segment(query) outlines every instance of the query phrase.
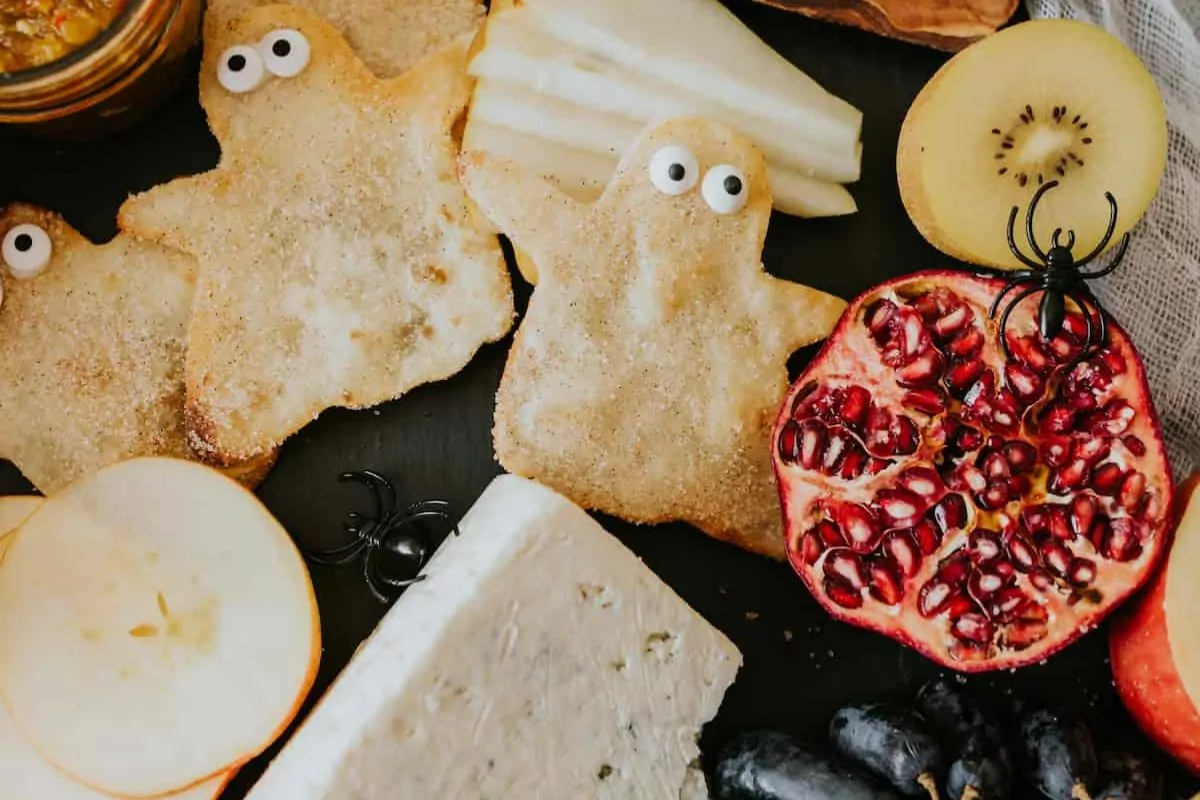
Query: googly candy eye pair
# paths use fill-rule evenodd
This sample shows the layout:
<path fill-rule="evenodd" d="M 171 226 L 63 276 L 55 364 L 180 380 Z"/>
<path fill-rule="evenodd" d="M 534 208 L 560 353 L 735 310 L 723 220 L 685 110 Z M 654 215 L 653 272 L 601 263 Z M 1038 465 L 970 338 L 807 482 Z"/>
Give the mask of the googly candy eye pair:
<path fill-rule="evenodd" d="M 300 74 L 308 64 L 311 56 L 311 49 L 307 38 L 295 29 L 281 29 L 269 33 L 256 45 L 236 45 L 225 50 L 220 57 L 217 73 L 218 81 L 226 90 L 236 94 L 247 93 L 259 87 L 269 74 L 281 78 L 289 78 Z"/>
<path fill-rule="evenodd" d="M 653 185 L 664 194 L 678 196 L 690 191 L 699 182 L 700 170 L 696 157 L 686 147 L 671 145 L 658 150 L 652 158 L 650 165 L 650 175 Z M 719 165 L 712 168 L 705 174 L 701 189 L 706 204 L 714 211 L 720 214 L 733 214 L 744 208 L 748 199 L 748 189 L 745 179 L 740 170 L 730 165 Z"/>

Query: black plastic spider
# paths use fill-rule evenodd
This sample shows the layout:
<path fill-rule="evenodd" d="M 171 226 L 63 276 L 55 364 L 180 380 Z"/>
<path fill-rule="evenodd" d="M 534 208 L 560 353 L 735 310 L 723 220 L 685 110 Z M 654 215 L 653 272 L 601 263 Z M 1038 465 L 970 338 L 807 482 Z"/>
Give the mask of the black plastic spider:
<path fill-rule="evenodd" d="M 382 603 L 390 603 L 405 588 L 424 579 L 423 575 L 403 579 L 386 574 L 377 557 L 381 550 L 394 561 L 407 562 L 409 575 L 416 572 L 424 566 L 436 547 L 430 533 L 430 523 L 445 525 L 453 534 L 458 535 L 458 528 L 448 514 L 449 504 L 442 501 L 423 501 L 399 509 L 395 487 L 384 477 L 370 469 L 340 474 L 339 481 L 358 481 L 369 488 L 375 500 L 374 517 L 369 517 L 352 511 L 344 524 L 345 530 L 354 536 L 354 541 L 328 551 L 305 552 L 307 557 L 318 564 L 331 565 L 345 565 L 363 553 L 363 576 L 370 591 Z"/>
<path fill-rule="evenodd" d="M 1079 269 L 1093 261 L 1106 248 L 1112 237 L 1117 222 L 1117 202 L 1111 193 L 1104 193 L 1110 207 L 1110 217 L 1106 233 L 1093 251 L 1080 260 L 1075 261 L 1072 251 L 1076 239 L 1074 231 L 1068 230 L 1066 244 L 1060 242 L 1062 229 L 1057 227 L 1052 236 L 1052 246 L 1047 253 L 1039 245 L 1034 234 L 1034 219 L 1038 203 L 1046 193 L 1058 185 L 1058 181 L 1051 181 L 1041 186 L 1033 196 L 1026 217 L 1026 233 L 1029 245 L 1040 262 L 1025 255 L 1016 242 L 1014 230 L 1019 210 L 1015 205 L 1011 210 L 1007 228 L 1008 243 L 1012 252 L 1028 269 L 1003 273 L 1009 280 L 992 305 L 990 313 L 994 318 L 1005 296 L 1018 287 L 1028 287 L 1007 305 L 999 323 L 1000 341 L 1006 356 L 1011 359 L 1006 333 L 1008 319 L 1015 308 L 1027 297 L 1039 291 L 1044 292 L 1038 310 L 1038 328 L 1041 335 L 1047 341 L 1056 337 L 1062 329 L 1066 313 L 1066 302 L 1068 298 L 1078 306 L 1086 324 L 1086 340 L 1077 361 L 1083 359 L 1095 348 L 1102 347 L 1108 338 L 1106 313 L 1086 282 L 1109 274 L 1119 266 L 1128 247 L 1129 233 L 1123 236 L 1116 254 L 1108 265 L 1094 272 L 1083 272 Z M 1098 319 L 1098 336 L 1095 336 L 1093 316 Z"/>

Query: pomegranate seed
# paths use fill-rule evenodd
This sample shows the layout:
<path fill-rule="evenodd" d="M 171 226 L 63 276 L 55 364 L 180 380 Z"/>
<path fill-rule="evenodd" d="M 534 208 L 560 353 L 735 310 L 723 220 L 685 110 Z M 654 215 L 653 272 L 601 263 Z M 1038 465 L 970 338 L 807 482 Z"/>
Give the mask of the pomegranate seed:
<path fill-rule="evenodd" d="M 1151 492 L 1147 492 L 1142 505 L 1138 518 L 1144 522 L 1158 522 L 1162 513 L 1163 507 L 1162 499 L 1157 493 Z"/>
<path fill-rule="evenodd" d="M 826 474 L 832 473 L 840 467 L 842 459 L 846 453 L 847 449 L 856 444 L 855 439 L 841 428 L 836 428 L 829 433 L 828 439 L 821 462 L 821 467 Z"/>
<path fill-rule="evenodd" d="M 1027 648 L 1039 642 L 1050 633 L 1046 623 L 1036 620 L 1016 620 L 1006 630 L 1004 634 L 1004 642 L 1008 648 L 1019 651 Z"/>
<path fill-rule="evenodd" d="M 1081 588 L 1088 586 L 1095 580 L 1097 572 L 1096 565 L 1093 561 L 1083 558 L 1075 558 L 1071 563 L 1068 572 L 1068 579 L 1075 586 Z"/>
<path fill-rule="evenodd" d="M 944 357 L 935 349 L 931 348 L 915 358 L 908 364 L 900 368 L 897 373 L 897 379 L 900 385 L 912 388 L 932 385 L 936 383 L 944 366 Z"/>
<path fill-rule="evenodd" d="M 1068 361 L 1078 355 L 1082 349 L 1078 344 L 1067 337 L 1060 335 L 1045 344 L 1050 353 L 1055 356 L 1061 361 Z"/>
<path fill-rule="evenodd" d="M 1009 338 L 1009 347 L 1015 359 L 1038 374 L 1044 374 L 1051 366 L 1051 362 L 1034 336 L 1025 337 Z"/>
<path fill-rule="evenodd" d="M 836 604 L 846 609 L 857 609 L 862 607 L 864 601 L 860 591 L 856 590 L 845 581 L 835 576 L 827 576 L 824 581 L 824 591 L 827 597 Z"/>
<path fill-rule="evenodd" d="M 1046 592 L 1054 586 L 1054 582 L 1048 573 L 1039 569 L 1029 573 L 1029 580 L 1031 585 L 1036 589 L 1042 592 Z"/>
<path fill-rule="evenodd" d="M 1106 391 L 1112 383 L 1112 374 L 1102 362 L 1082 362 L 1074 367 L 1064 380 L 1062 392 L 1068 396 L 1093 395 Z"/>
<path fill-rule="evenodd" d="M 961 464 L 951 476 L 950 488 L 959 491 L 968 490 L 974 493 L 981 492 L 987 488 L 988 484 L 987 478 L 981 470 L 969 464 Z"/>
<path fill-rule="evenodd" d="M 947 341 L 962 331 L 967 325 L 973 321 L 973 314 L 967 306 L 961 305 L 935 321 L 933 325 L 933 331 L 936 338 L 940 341 Z"/>
<path fill-rule="evenodd" d="M 1003 588 L 1005 581 L 1001 576 L 995 573 L 980 570 L 972 574 L 969 583 L 969 587 L 972 595 L 978 598 L 986 598 Z"/>
<path fill-rule="evenodd" d="M 1146 455 L 1146 448 L 1142 440 L 1135 436 L 1131 435 L 1127 435 L 1122 440 L 1127 449 L 1134 455 L 1140 457 Z"/>
<path fill-rule="evenodd" d="M 825 549 L 825 545 L 816 533 L 810 531 L 802 537 L 800 550 L 804 560 L 807 565 L 812 566 L 816 563 Z"/>
<path fill-rule="evenodd" d="M 978 611 L 978 607 L 974 601 L 966 595 L 960 592 L 956 592 L 951 598 L 944 612 L 952 619 L 956 619 L 962 615 Z"/>
<path fill-rule="evenodd" d="M 1135 409 L 1123 400 L 1116 400 L 1111 402 L 1090 422 L 1089 433 L 1111 437 L 1119 437 L 1127 431 L 1136 415 Z"/>
<path fill-rule="evenodd" d="M 1008 561 L 1000 560 L 988 566 L 989 568 L 1006 581 L 1006 584 L 1015 579 L 1017 570 Z"/>
<path fill-rule="evenodd" d="M 977 529 L 969 536 L 969 546 L 972 559 L 976 564 L 985 565 L 1000 557 L 1003 551 L 1000 537 L 997 532 L 985 529 Z"/>
<path fill-rule="evenodd" d="M 959 617 L 953 622 L 953 632 L 958 637 L 977 644 L 986 644 L 990 642 L 994 631 L 991 623 L 985 615 L 976 612 L 972 612 Z"/>
<path fill-rule="evenodd" d="M 1086 462 L 1090 465 L 1102 460 L 1111 453 L 1111 441 L 1097 437 L 1085 437 L 1076 440 L 1072 447 L 1072 456 Z"/>
<path fill-rule="evenodd" d="M 903 584 L 893 568 L 881 560 L 872 560 L 868 567 L 870 584 L 869 590 L 872 597 L 886 605 L 893 606 L 899 604 L 904 594 Z"/>
<path fill-rule="evenodd" d="M 1100 513 L 1093 523 L 1087 537 L 1094 549 L 1098 552 L 1102 551 L 1105 540 L 1109 537 L 1110 530 L 1108 517 Z"/>
<path fill-rule="evenodd" d="M 975 497 L 975 501 L 978 506 L 986 510 L 996 510 L 1002 508 L 1013 499 L 1013 493 L 1007 481 L 1001 481 L 990 485 L 986 490 Z"/>
<path fill-rule="evenodd" d="M 931 618 L 936 616 L 947 607 L 953 595 L 953 589 L 948 585 L 935 579 L 926 584 L 922 588 L 919 595 L 918 610 L 925 618 Z"/>
<path fill-rule="evenodd" d="M 857 443 L 854 443 L 848 452 L 846 453 L 838 470 L 837 476 L 845 480 L 854 480 L 861 476 L 865 470 L 867 459 L 867 455 Z"/>
<path fill-rule="evenodd" d="M 836 577 L 844 581 L 851 587 L 857 590 L 865 587 L 866 579 L 861 558 L 855 552 L 842 548 L 836 548 L 829 551 L 824 561 L 823 570 L 827 576 Z"/>
<path fill-rule="evenodd" d="M 888 460 L 875 457 L 871 457 L 867 463 L 866 472 L 869 475 L 877 475 L 891 466 L 893 462 Z"/>
<path fill-rule="evenodd" d="M 1028 471 L 1035 466 L 1037 459 L 1037 449 L 1031 444 L 1021 441 L 1010 441 L 1005 444 L 1001 451 L 1013 473 L 1021 474 Z"/>
<path fill-rule="evenodd" d="M 892 429 L 894 440 L 893 453 L 897 455 L 910 455 L 916 451 L 920 442 L 919 430 L 914 422 L 906 416 L 898 416 L 893 420 Z"/>
<path fill-rule="evenodd" d="M 1091 411 L 1097 408 L 1099 404 L 1094 394 L 1085 391 L 1069 396 L 1067 402 L 1070 406 L 1078 411 Z"/>
<path fill-rule="evenodd" d="M 1047 505 L 1039 504 L 1037 505 L 1029 505 L 1022 509 L 1021 516 L 1021 520 L 1025 529 L 1031 536 L 1035 536 L 1049 529 L 1049 508 Z"/>
<path fill-rule="evenodd" d="M 928 293 L 921 295 L 910 301 L 911 306 L 919 312 L 924 320 L 931 323 L 949 311 L 961 305 L 957 297 L 947 290 L 941 288 L 936 288 Z"/>
<path fill-rule="evenodd" d="M 1000 590 L 991 600 L 990 610 L 993 617 L 1005 621 L 1013 619 L 1030 601 L 1019 587 L 1009 587 Z"/>
<path fill-rule="evenodd" d="M 869 409 L 866 436 L 866 445 L 868 450 L 872 452 L 890 452 L 893 445 L 894 436 L 891 430 L 892 422 L 891 414 L 887 410 L 871 404 Z"/>
<path fill-rule="evenodd" d="M 1065 541 L 1070 541 L 1074 539 L 1074 533 L 1070 526 L 1067 507 L 1061 505 L 1047 506 L 1047 520 L 1049 532 L 1054 538 Z"/>
<path fill-rule="evenodd" d="M 854 385 L 846 387 L 839 412 L 842 420 L 853 427 L 860 429 L 867 419 L 870 405 L 870 393 L 864 387 Z"/>
<path fill-rule="evenodd" d="M 1067 313 L 1063 320 L 1062 334 L 1068 336 L 1077 343 L 1081 343 L 1086 340 L 1087 332 L 1087 325 L 1082 315 L 1074 313 Z"/>
<path fill-rule="evenodd" d="M 995 390 L 995 378 L 991 372 L 987 371 L 978 376 L 977 380 L 972 383 L 962 399 L 965 407 L 978 418 L 985 418 L 990 414 L 992 407 L 990 400 Z"/>
<path fill-rule="evenodd" d="M 1089 495 L 1077 495 L 1071 503 L 1069 517 L 1070 528 L 1073 536 L 1086 536 L 1090 530 L 1098 509 L 1097 504 Z"/>
<path fill-rule="evenodd" d="M 878 545 L 882 534 L 880 527 L 873 513 L 863 506 L 855 504 L 845 504 L 838 508 L 835 517 L 851 548 L 860 553 L 868 553 L 874 551 Z"/>
<path fill-rule="evenodd" d="M 952 362 L 944 377 L 944 383 L 952 395 L 960 397 L 971 387 L 975 384 L 986 368 L 984 362 L 978 359 Z"/>
<path fill-rule="evenodd" d="M 1050 492 L 1057 495 L 1065 495 L 1083 486 L 1087 481 L 1090 471 L 1090 467 L 1086 462 L 1079 459 L 1073 459 L 1060 469 L 1051 473 L 1047 486 Z"/>
<path fill-rule="evenodd" d="M 1071 564 L 1071 554 L 1063 545 L 1053 542 L 1042 544 L 1041 551 L 1046 567 L 1054 574 L 1060 577 L 1064 577 L 1068 575 Z"/>
<path fill-rule="evenodd" d="M 1062 436 L 1047 436 L 1042 439 L 1041 446 L 1041 457 L 1050 468 L 1057 468 L 1062 466 L 1067 462 L 1071 448 L 1071 442 L 1069 438 Z"/>
<path fill-rule="evenodd" d="M 982 433 L 971 427 L 963 426 L 958 430 L 954 439 L 954 449 L 962 453 L 972 452 L 982 446 L 984 439 Z"/>
<path fill-rule="evenodd" d="M 1008 362 L 1005 366 L 1006 383 L 1020 400 L 1027 404 L 1041 397 L 1044 391 L 1044 382 L 1038 374 L 1027 367 L 1018 363 Z"/>
<path fill-rule="evenodd" d="M 1028 494 L 1032 488 L 1032 483 L 1028 476 L 1024 475 L 1017 475 L 1008 479 L 1008 487 L 1010 495 L 1012 499 L 1017 499 L 1024 495 Z"/>
<path fill-rule="evenodd" d="M 900 530 L 891 532 L 884 540 L 882 549 L 898 572 L 906 578 L 911 578 L 919 572 L 922 561 L 922 556 L 913 540 L 913 532 Z"/>
<path fill-rule="evenodd" d="M 944 486 L 936 470 L 929 467 L 918 466 L 907 469 L 899 476 L 898 482 L 914 494 L 924 498 L 930 498 L 937 494 Z"/>
<path fill-rule="evenodd" d="M 1120 466 L 1111 462 L 1103 465 L 1096 469 L 1092 477 L 1091 486 L 1098 494 L 1105 496 L 1115 496 L 1120 489 L 1124 476 L 1124 472 Z"/>
<path fill-rule="evenodd" d="M 1039 421 L 1039 432 L 1042 436 L 1059 435 L 1071 432 L 1075 424 L 1076 411 L 1068 405 L 1060 404 L 1053 404 L 1045 408 Z"/>
<path fill-rule="evenodd" d="M 1024 572 L 1029 572 L 1037 567 L 1037 560 L 1033 549 L 1028 540 L 1019 535 L 1012 535 L 1007 542 L 1007 549 L 1010 561 L 1017 570 Z"/>
<path fill-rule="evenodd" d="M 1120 487 L 1117 497 L 1118 502 L 1122 508 L 1131 514 L 1135 514 L 1143 498 L 1146 486 L 1146 480 L 1143 474 L 1131 470 L 1126 475 Z"/>
<path fill-rule="evenodd" d="M 1002 430 L 1007 430 L 1016 426 L 1020 416 L 1020 406 L 1016 394 L 1005 388 L 999 391 L 994 400 L 994 409 L 992 415 L 992 420 L 995 426 Z"/>
<path fill-rule="evenodd" d="M 785 437 L 790 428 L 794 432 L 791 445 L 788 451 L 792 456 L 786 460 L 792 462 L 799 461 L 800 465 L 806 469 L 817 469 L 826 441 L 826 429 L 821 423 L 814 419 L 809 419 L 798 425 L 791 421 L 785 425 L 784 432 Z M 785 438 L 781 437 L 781 452 Z"/>
<path fill-rule="evenodd" d="M 912 359 L 930 349 L 931 345 L 922 320 L 918 315 L 905 312 L 901 325 L 903 353 L 906 360 Z"/>
<path fill-rule="evenodd" d="M 993 450 L 989 451 L 985 451 L 986 455 L 981 458 L 980 465 L 985 476 L 991 481 L 1006 479 L 1011 475 L 1009 464 L 1005 456 L 999 452 Z"/>
<path fill-rule="evenodd" d="M 876 499 L 884 525 L 891 527 L 906 527 L 911 526 L 925 509 L 925 505 L 917 495 L 905 489 L 883 489 L 877 494 Z"/>
<path fill-rule="evenodd" d="M 1112 350 L 1104 350 L 1096 357 L 1099 362 L 1103 364 L 1113 376 L 1125 374 L 1126 369 L 1126 362 Z"/>
<path fill-rule="evenodd" d="M 1136 522 L 1126 518 L 1112 520 L 1109 526 L 1109 533 L 1102 545 L 1101 552 L 1107 557 L 1116 561 L 1125 562 L 1134 560 L 1141 555 L 1142 548 Z"/>
<path fill-rule="evenodd" d="M 961 585 L 970 571 L 970 563 L 964 550 L 959 549 L 942 561 L 936 577 L 940 581 L 953 586 Z"/>
<path fill-rule="evenodd" d="M 913 529 L 913 536 L 922 554 L 931 555 L 939 549 L 942 539 L 942 534 L 935 524 L 927 518 L 918 522 Z"/>
<path fill-rule="evenodd" d="M 794 464 L 798 460 L 801 437 L 801 428 L 796 422 L 789 420 L 783 427 L 780 433 L 778 448 L 780 457 L 786 464 Z"/>
<path fill-rule="evenodd" d="M 835 523 L 829 520 L 823 520 L 818 522 L 813 532 L 818 536 L 826 547 L 844 547 L 846 542 L 842 534 Z"/>
<path fill-rule="evenodd" d="M 901 401 L 905 407 L 931 416 L 943 412 L 946 407 L 946 398 L 941 389 L 934 387 L 914 390 L 906 393 Z"/>
<path fill-rule="evenodd" d="M 865 322 L 868 329 L 874 336 L 886 332 L 898 309 L 895 303 L 886 299 L 881 299 L 872 304 L 866 311 Z"/>
<path fill-rule="evenodd" d="M 982 351 L 985 340 L 983 332 L 977 328 L 973 327 L 965 331 L 949 343 L 946 348 L 951 355 L 960 360 L 966 360 L 973 359 Z"/>
<path fill-rule="evenodd" d="M 949 494 L 930 510 L 933 522 L 937 525 L 940 533 L 944 536 L 948 531 L 963 528 L 967 521 L 967 511 L 965 502 L 959 494 Z"/>

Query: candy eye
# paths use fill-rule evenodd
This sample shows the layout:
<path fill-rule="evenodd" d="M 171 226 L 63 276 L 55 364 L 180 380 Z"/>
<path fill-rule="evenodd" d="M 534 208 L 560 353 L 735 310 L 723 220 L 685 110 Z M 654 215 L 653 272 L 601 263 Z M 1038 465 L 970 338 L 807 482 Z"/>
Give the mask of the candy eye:
<path fill-rule="evenodd" d="M 280 29 L 270 33 L 259 43 L 259 49 L 266 68 L 272 75 L 283 78 L 294 77 L 304 70 L 310 61 L 311 51 L 307 38 L 299 31 L 292 29 Z"/>
<path fill-rule="evenodd" d="M 685 193 L 695 186 L 699 177 L 699 167 L 696 157 L 686 148 L 679 146 L 667 146 L 657 151 L 652 158 L 649 169 L 652 182 L 657 189 L 665 194 L 675 196 Z"/>
<path fill-rule="evenodd" d="M 263 59 L 253 46 L 239 45 L 226 49 L 220 56 L 217 74 L 218 80 L 222 87 L 235 94 L 247 93 L 259 87 L 265 78 Z"/>
<path fill-rule="evenodd" d="M 9 271 L 15 278 L 26 279 L 34 277 L 44 270 L 52 256 L 52 243 L 47 233 L 40 227 L 30 224 L 20 224 L 8 231 L 3 240 L 2 247 L 2 257 Z"/>
<path fill-rule="evenodd" d="M 702 193 L 705 201 L 712 210 L 720 214 L 733 214 L 745 207 L 748 199 L 748 190 L 744 176 L 737 168 L 729 165 L 719 165 L 709 170 L 704 179 Z"/>

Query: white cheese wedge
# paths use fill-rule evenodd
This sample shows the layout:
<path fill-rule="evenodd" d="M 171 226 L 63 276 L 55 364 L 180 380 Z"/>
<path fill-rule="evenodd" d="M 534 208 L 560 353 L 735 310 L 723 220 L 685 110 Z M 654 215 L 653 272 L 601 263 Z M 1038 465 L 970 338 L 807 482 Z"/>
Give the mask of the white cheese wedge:
<path fill-rule="evenodd" d="M 697 732 L 716 712 L 742 661 L 736 646 L 689 607 L 643 563 L 576 505 L 541 485 L 513 476 L 495 479 L 425 570 L 426 578 L 402 596 L 248 796 L 250 800 L 674 800 L 705 797 L 702 775 L 689 768 L 698 758 Z"/>

